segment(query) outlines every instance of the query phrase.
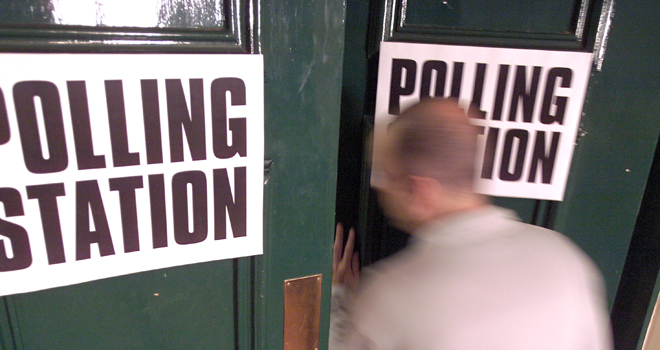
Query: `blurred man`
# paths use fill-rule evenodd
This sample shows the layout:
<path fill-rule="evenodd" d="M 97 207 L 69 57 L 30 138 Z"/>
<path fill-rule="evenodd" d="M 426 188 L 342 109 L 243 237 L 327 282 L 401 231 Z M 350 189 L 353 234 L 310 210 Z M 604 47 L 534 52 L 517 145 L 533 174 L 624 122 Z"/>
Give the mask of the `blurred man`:
<path fill-rule="evenodd" d="M 472 191 L 477 133 L 467 121 L 476 110 L 465 111 L 452 99 L 426 99 L 404 112 L 390 125 L 384 141 L 374 150 L 372 186 L 378 191 L 379 202 L 392 224 L 412 234 L 412 241 L 403 251 L 376 264 L 357 286 L 359 278 L 357 255 L 353 251 L 354 233 L 351 229 L 346 247 L 342 250 L 343 228 L 338 224 L 335 248 L 330 349 L 410 350 L 423 349 L 462 350 L 597 350 L 612 349 L 611 338 L 601 276 L 592 261 L 571 241 L 557 232 L 521 223 L 513 212 L 490 205 L 487 198 Z"/>

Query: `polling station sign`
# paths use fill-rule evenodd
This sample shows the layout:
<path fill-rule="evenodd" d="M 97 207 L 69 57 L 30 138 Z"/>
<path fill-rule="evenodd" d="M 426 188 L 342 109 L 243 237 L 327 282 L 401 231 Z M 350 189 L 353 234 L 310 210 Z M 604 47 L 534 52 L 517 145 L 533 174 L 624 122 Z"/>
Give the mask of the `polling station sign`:
<path fill-rule="evenodd" d="M 0 54 L 0 288 L 0 295 L 21 293 L 167 267 L 260 254 L 263 249 L 263 178 L 264 132 L 263 60 L 261 55 L 101 54 Z"/>
<path fill-rule="evenodd" d="M 465 108 L 471 103 L 482 111 L 482 118 L 470 120 L 480 130 L 475 178 L 475 191 L 485 194 L 496 196 L 559 200 L 563 198 L 591 66 L 591 53 L 494 48 L 388 42 L 381 42 L 375 120 L 374 143 L 380 142 L 389 124 L 399 112 L 425 97 L 432 96 L 456 97 Z"/>

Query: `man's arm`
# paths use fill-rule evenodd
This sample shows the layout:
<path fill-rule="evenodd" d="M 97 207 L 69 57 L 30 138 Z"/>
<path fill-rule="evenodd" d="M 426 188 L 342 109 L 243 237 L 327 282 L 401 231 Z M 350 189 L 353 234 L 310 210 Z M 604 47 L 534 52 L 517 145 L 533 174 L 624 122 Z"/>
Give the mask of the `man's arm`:
<path fill-rule="evenodd" d="M 348 334 L 350 300 L 355 289 L 359 282 L 359 259 L 358 252 L 354 252 L 355 240 L 355 233 L 354 229 L 350 229 L 346 244 L 343 244 L 343 226 L 337 223 L 333 257 L 333 266 L 332 289 L 330 323 L 329 350 L 338 350 L 343 348 L 342 344 L 346 342 Z"/>
<path fill-rule="evenodd" d="M 336 227 L 336 233 L 334 245 L 333 260 L 333 270 L 332 285 L 342 285 L 349 289 L 354 290 L 359 282 L 359 259 L 358 252 L 354 251 L 355 239 L 355 230 L 351 227 L 345 247 L 343 247 L 343 227 L 340 222 Z"/>

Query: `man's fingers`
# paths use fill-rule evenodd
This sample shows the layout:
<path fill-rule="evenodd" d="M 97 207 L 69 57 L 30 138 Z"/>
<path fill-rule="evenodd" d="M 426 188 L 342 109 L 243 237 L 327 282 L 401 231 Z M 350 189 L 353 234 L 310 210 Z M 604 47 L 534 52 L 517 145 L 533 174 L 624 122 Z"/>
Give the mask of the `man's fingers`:
<path fill-rule="evenodd" d="M 344 250 L 342 258 L 342 263 L 343 263 L 348 266 L 351 262 L 354 250 L 355 235 L 355 231 L 352 227 L 349 231 L 349 233 L 348 238 Z"/>
<path fill-rule="evenodd" d="M 343 225 L 339 222 L 336 227 L 335 241 L 333 247 L 333 276 L 332 278 L 333 284 L 337 284 L 344 285 L 351 288 L 355 287 L 359 279 L 359 257 L 358 253 L 354 251 L 356 235 L 355 230 L 350 228 L 345 246 L 343 241 L 344 235 Z"/>
<path fill-rule="evenodd" d="M 336 266 L 342 258 L 343 238 L 343 227 L 341 223 L 338 223 L 336 227 L 336 233 L 334 245 L 333 260 L 333 266 Z"/>
<path fill-rule="evenodd" d="M 354 252 L 351 263 L 351 270 L 354 277 L 354 280 L 357 282 L 359 279 L 359 254 L 358 252 Z"/>

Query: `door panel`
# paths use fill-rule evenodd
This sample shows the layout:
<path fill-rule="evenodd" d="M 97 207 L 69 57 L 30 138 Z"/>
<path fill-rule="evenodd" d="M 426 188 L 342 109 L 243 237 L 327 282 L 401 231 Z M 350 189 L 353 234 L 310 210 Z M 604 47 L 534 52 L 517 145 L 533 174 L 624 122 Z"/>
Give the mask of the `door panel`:
<path fill-rule="evenodd" d="M 570 32 L 579 13 L 580 1 L 573 0 L 551 1 L 526 1 L 522 0 L 512 1 L 498 1 L 449 0 L 428 2 L 420 1 L 401 1 L 401 22 L 409 26 L 427 26 L 445 28 L 490 31 L 499 32 L 503 31 L 541 33 L 554 33 L 558 34 Z"/>
<path fill-rule="evenodd" d="M 660 104 L 657 97 L 660 92 L 660 64 L 654 59 L 660 51 L 660 40 L 650 33 L 660 33 L 660 6 L 654 1 L 627 3 L 604 1 L 565 1 L 505 2 L 372 0 L 369 5 L 348 3 L 347 27 L 358 27 L 347 32 L 347 42 L 360 42 L 356 45 L 347 46 L 344 70 L 344 86 L 352 86 L 352 90 L 344 89 L 342 104 L 341 140 L 355 140 L 355 146 L 341 144 L 340 160 L 345 156 L 363 162 L 358 174 L 346 174 L 339 178 L 337 202 L 338 221 L 348 220 L 367 231 L 361 235 L 363 265 L 379 259 L 404 245 L 406 240 L 397 238 L 376 207 L 376 202 L 368 188 L 368 168 L 364 154 L 354 151 L 358 146 L 362 149 L 363 135 L 368 133 L 374 110 L 378 48 L 380 40 L 483 46 L 533 48 L 594 52 L 594 61 L 564 201 L 560 202 L 526 200 L 509 198 L 494 198 L 494 204 L 515 209 L 524 221 L 555 229 L 571 238 L 593 258 L 604 274 L 610 307 L 618 304 L 617 318 L 637 309 L 646 310 L 648 301 L 643 305 L 630 305 L 626 296 L 634 294 L 632 284 L 619 286 L 626 256 L 630 254 L 644 254 L 644 248 L 628 252 L 660 130 Z M 362 196 L 371 199 L 350 198 L 341 190 L 356 187 L 356 181 L 360 182 Z M 615 338 L 626 331 L 626 322 L 614 321 Z M 344 209 L 346 201 L 362 214 L 355 219 Z M 363 109 L 352 111 L 353 101 L 362 101 Z M 627 269 L 631 275 L 644 273 L 631 267 Z M 655 278 L 643 281 L 653 289 Z M 636 339 L 640 336 L 638 332 L 629 337 Z"/>
<path fill-rule="evenodd" d="M 228 30 L 228 19 L 237 18 L 232 16 L 226 7 L 236 6 L 236 4 L 206 0 L 193 2 L 182 0 L 170 0 L 162 2 L 143 2 L 136 4 L 127 9 L 126 2 L 118 1 L 103 1 L 87 2 L 28 0 L 21 3 L 14 1 L 6 1 L 0 4 L 0 20 L 6 24 L 51 24 L 75 26 L 99 26 L 122 27 L 155 28 L 210 28 L 214 30 Z"/>
<path fill-rule="evenodd" d="M 257 0 L 238 0 L 194 2 L 183 0 L 154 1 L 138 2 L 141 7 L 128 1 L 94 1 L 82 2 L 72 1 L 31 0 L 27 1 L 0 1 L 0 42 L 3 51 L 76 52 L 191 52 L 258 53 L 256 46 L 258 37 L 255 33 L 258 29 Z"/>
<path fill-rule="evenodd" d="M 645 1 L 633 5 L 615 4 L 615 19 L 607 43 L 607 48 L 602 69 L 593 73 L 583 116 L 581 122 L 584 136 L 580 138 L 573 160 L 571 176 L 567 185 L 567 198 L 559 205 L 555 229 L 567 234 L 585 249 L 600 265 L 608 282 L 608 295 L 611 303 L 614 299 L 632 233 L 651 165 L 660 127 L 658 113 L 660 106 L 656 97 L 660 90 L 660 65 L 653 59 L 660 51 L 658 39 L 645 40 L 645 33 L 657 33 L 660 29 L 657 18 L 660 13 L 660 7 L 655 2 Z"/>
<path fill-rule="evenodd" d="M 14 349 L 13 343 L 14 340 L 12 336 L 10 320 L 6 304 L 7 300 L 4 297 L 0 302 L 0 349 L 3 350 L 10 349 Z"/>
<path fill-rule="evenodd" d="M 249 319 L 253 301 L 251 269 L 253 258 L 242 258 L 157 270 L 3 298 L 8 322 L 2 322 L 3 335 L 11 333 L 11 342 L 5 341 L 6 349 L 182 349 L 235 348 L 252 336 L 252 328 L 242 320 Z M 236 2 L 222 2 L 212 13 L 214 17 L 212 22 L 197 8 L 179 7 L 179 11 L 170 11 L 175 4 L 186 5 L 183 1 L 165 3 L 151 16 L 137 9 L 123 22 L 117 22 L 123 13 L 131 13 L 131 7 L 105 9 L 100 2 L 91 2 L 93 8 L 79 8 L 68 6 L 66 1 L 57 2 L 34 1 L 25 3 L 5 2 L 1 3 L 0 45 L 1 51 L 72 52 L 238 52 L 247 53 L 252 51 L 251 25 L 255 22 L 251 15 L 255 4 Z M 186 32 L 187 28 L 203 28 Z"/>
<path fill-rule="evenodd" d="M 89 1 L 98 8 L 77 17 L 53 14 L 54 7 L 67 1 L 32 0 L 23 2 L 11 1 L 0 3 L 0 52 L 108 52 L 122 54 L 137 52 L 224 53 L 263 53 L 265 66 L 265 123 L 264 252 L 263 256 L 211 262 L 151 271 L 64 287 L 0 298 L 0 350 L 35 349 L 278 349 L 283 345 L 283 292 L 285 279 L 323 274 L 320 349 L 327 349 L 327 337 L 332 251 L 332 238 L 335 197 L 340 88 L 344 37 L 344 3 L 331 0 L 319 0 L 294 3 L 231 0 L 198 2 L 182 1 L 151 2 L 165 6 L 158 9 L 158 21 L 113 22 L 109 12 L 104 18 L 103 7 L 115 2 Z M 123 1 L 120 11 L 129 12 L 138 4 Z"/>
<path fill-rule="evenodd" d="M 342 104 L 341 138 L 340 161 L 342 165 L 349 163 L 349 159 L 355 159 L 363 167 L 347 167 L 339 168 L 348 172 L 338 179 L 338 221 L 347 220 L 363 229 L 359 239 L 364 243 L 363 262 L 367 264 L 386 256 L 401 248 L 407 240 L 405 235 L 388 225 L 379 210 L 368 185 L 368 164 L 362 143 L 363 135 L 368 134 L 374 113 L 379 41 L 419 42 L 463 45 L 589 51 L 594 45 L 601 2 L 563 0 L 527 2 L 523 4 L 499 1 L 485 3 L 476 1 L 436 1 L 374 0 L 368 5 L 348 4 L 353 8 L 347 12 L 363 13 L 361 18 L 354 17 L 354 25 L 349 21 L 348 26 L 362 26 L 362 32 L 356 28 L 348 32 L 346 41 L 354 43 L 362 37 L 360 44 L 347 46 L 346 52 Z M 525 222 L 551 227 L 555 216 L 557 202 L 509 198 L 493 198 L 494 204 L 514 209 Z M 344 189 L 359 187 L 356 183 L 361 183 L 361 198 L 351 198 Z M 364 110 L 353 109 L 354 101 L 364 100 Z M 353 208 L 362 214 L 357 218 L 343 207 Z M 556 8 L 550 15 L 544 8 Z M 350 92 L 346 86 L 358 87 Z M 518 11 L 522 16 L 510 16 Z"/>
<path fill-rule="evenodd" d="M 153 271 L 8 297 L 14 316 L 12 321 L 18 329 L 17 349 L 180 349 L 184 348 L 199 349 L 217 348 L 217 344 L 234 344 L 234 298 L 238 297 L 232 286 L 232 261 L 220 261 Z"/>
<path fill-rule="evenodd" d="M 652 1 L 644 1 L 633 4 L 615 2 L 611 29 L 601 70 L 592 75 L 591 89 L 582 120 L 585 136 L 579 141 L 573 161 L 571 177 L 567 186 L 568 197 L 558 207 L 556 229 L 567 234 L 587 251 L 601 267 L 606 278 L 616 345 L 617 349 L 634 349 L 641 335 L 640 348 L 645 330 L 636 325 L 643 322 L 645 311 L 654 298 L 638 299 L 634 296 L 639 292 L 653 287 L 658 271 L 652 272 L 655 266 L 652 241 L 641 247 L 631 247 L 631 240 L 636 224 L 649 219 L 648 215 L 657 216 L 657 212 L 640 211 L 660 128 L 660 104 L 657 97 L 660 92 L 660 65 L 656 59 L 660 50 L 660 39 L 648 33 L 658 33 L 660 29 L 657 19 L 660 14 L 660 5 Z M 642 227 L 640 235 L 658 235 L 657 230 Z M 657 201 L 657 195 L 647 200 Z M 644 260 L 642 264 L 634 264 L 640 259 Z M 633 261 L 631 267 L 626 259 Z"/>
<path fill-rule="evenodd" d="M 337 148 L 344 34 L 344 4 L 340 0 L 290 2 L 273 1 L 262 4 L 262 51 L 265 57 L 266 83 L 266 158 L 273 160 L 265 201 L 264 261 L 261 270 L 266 293 L 261 297 L 262 309 L 261 313 L 263 341 L 266 349 L 277 349 L 282 347 L 284 280 L 323 273 L 323 293 L 320 343 L 322 348 L 327 348 L 329 297 L 331 281 L 331 269 L 337 158 Z"/>

